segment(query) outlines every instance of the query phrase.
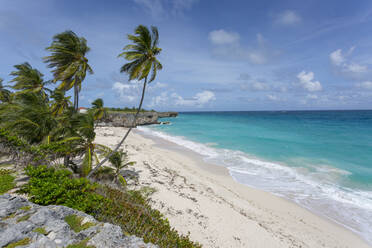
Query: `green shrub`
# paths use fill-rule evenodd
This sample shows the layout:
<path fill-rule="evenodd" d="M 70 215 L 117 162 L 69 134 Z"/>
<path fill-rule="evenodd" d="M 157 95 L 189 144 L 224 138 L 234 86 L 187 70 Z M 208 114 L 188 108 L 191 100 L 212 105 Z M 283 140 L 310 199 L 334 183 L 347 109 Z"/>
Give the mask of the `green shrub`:
<path fill-rule="evenodd" d="M 12 171 L 10 170 L 4 169 L 0 169 L 0 195 L 4 193 L 5 193 L 11 189 L 15 187 L 15 185 L 14 180 L 15 178 L 12 174 L 11 176 Z"/>
<path fill-rule="evenodd" d="M 175 229 L 171 227 L 168 221 L 158 210 L 152 209 L 147 200 L 141 191 L 127 191 L 125 192 L 107 187 L 100 188 L 100 193 L 107 199 L 101 209 L 95 217 L 99 220 L 116 224 L 120 226 L 125 233 L 143 238 L 145 242 L 150 242 L 156 244 L 161 247 L 174 247 L 183 248 L 200 247 L 202 246 L 189 240 L 188 236 L 180 235 Z"/>
<path fill-rule="evenodd" d="M 63 169 L 57 170 L 53 168 L 49 168 L 46 166 L 37 166 L 39 167 L 28 166 L 25 170 L 30 179 L 28 183 L 22 188 L 21 192 L 28 193 L 31 197 L 31 201 L 37 204 L 44 205 L 49 205 L 53 204 L 58 205 L 62 205 L 76 209 L 90 214 L 100 206 L 104 198 L 94 191 L 98 185 L 90 183 L 89 179 L 83 178 L 72 178 L 72 174 L 70 171 Z"/>
<path fill-rule="evenodd" d="M 122 191 L 113 189 L 108 187 L 90 183 L 87 179 L 82 178 L 78 179 L 71 177 L 71 172 L 63 169 L 59 170 L 43 166 L 37 167 L 27 167 L 26 172 L 30 177 L 29 183 L 25 186 L 23 191 L 29 194 L 31 201 L 42 205 L 55 204 L 65 205 L 72 208 L 77 209 L 92 215 L 98 220 L 111 223 L 120 226 L 125 234 L 134 235 L 143 238 L 145 242 L 150 242 L 162 247 L 176 247 L 181 248 L 202 247 L 197 243 L 190 241 L 188 236 L 181 235 L 174 229 L 170 225 L 167 219 L 157 210 L 151 208 L 144 193 L 140 191 Z M 77 230 L 81 229 L 81 219 L 71 216 L 65 218 L 71 227 Z M 85 247 L 84 244 L 75 244 L 68 247 Z"/>

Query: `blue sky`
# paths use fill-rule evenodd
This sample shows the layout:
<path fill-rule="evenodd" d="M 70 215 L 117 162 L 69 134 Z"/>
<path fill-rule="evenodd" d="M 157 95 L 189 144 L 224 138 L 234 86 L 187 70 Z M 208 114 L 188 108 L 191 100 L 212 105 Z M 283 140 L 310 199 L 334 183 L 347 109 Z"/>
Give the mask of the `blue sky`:
<path fill-rule="evenodd" d="M 104 1 L 82 0 L 78 1 L 34 0 L 1 0 L 0 11 L 0 77 L 9 82 L 12 66 L 26 61 L 44 73 L 47 80 L 52 77 L 41 59 L 48 54 L 44 49 L 50 44 L 54 34 L 70 29 L 87 39 L 92 50 L 86 55 L 95 73 L 86 77 L 81 93 L 81 106 L 89 106 L 91 101 L 99 97 L 103 98 L 106 106 L 119 107 L 132 107 L 138 104 L 141 82 L 128 82 L 127 75 L 119 73 L 119 68 L 126 62 L 117 56 L 128 42 L 125 35 L 132 32 L 138 24 L 158 26 L 160 35 L 160 47 L 164 50 L 159 58 L 164 68 L 148 89 L 144 107 L 159 110 L 197 111 L 212 110 L 280 110 L 335 109 L 372 109 L 372 1 L 365 0 L 351 1 L 336 0 L 320 1 L 298 1 L 178 0 L 108 0 Z"/>

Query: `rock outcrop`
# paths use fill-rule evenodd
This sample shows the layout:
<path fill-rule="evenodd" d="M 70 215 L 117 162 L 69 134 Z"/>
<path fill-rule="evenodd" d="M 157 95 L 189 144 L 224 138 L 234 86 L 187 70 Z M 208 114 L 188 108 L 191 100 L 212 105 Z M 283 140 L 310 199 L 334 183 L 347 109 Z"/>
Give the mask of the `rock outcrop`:
<path fill-rule="evenodd" d="M 98 124 L 101 126 L 127 127 L 133 127 L 133 123 L 135 114 L 133 113 L 124 113 L 117 112 L 119 113 L 110 113 Z M 174 117 L 175 117 L 179 114 L 176 112 L 140 112 L 137 118 L 136 124 L 135 126 L 139 125 L 143 125 L 160 124 L 159 118 Z"/>
<path fill-rule="evenodd" d="M 107 223 L 98 222 L 91 216 L 79 211 L 63 206 L 41 206 L 31 203 L 25 199 L 18 196 L 12 196 L 8 194 L 0 195 L 0 247 L 5 247 L 9 245 L 18 245 L 31 248 L 78 247 L 72 245 L 77 245 L 100 248 L 140 248 L 155 248 L 158 246 L 144 243 L 142 239 L 134 236 L 125 236 L 120 227 Z"/>

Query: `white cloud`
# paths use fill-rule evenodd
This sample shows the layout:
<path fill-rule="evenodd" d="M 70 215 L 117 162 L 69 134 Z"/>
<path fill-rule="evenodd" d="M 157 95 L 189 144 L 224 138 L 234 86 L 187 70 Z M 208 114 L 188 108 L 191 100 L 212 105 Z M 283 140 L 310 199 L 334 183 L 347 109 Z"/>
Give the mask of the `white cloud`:
<path fill-rule="evenodd" d="M 228 32 L 222 29 L 218 30 L 212 31 L 209 34 L 209 38 L 210 42 L 214 45 L 213 54 L 224 59 L 247 60 L 253 64 L 265 64 L 269 62 L 279 55 L 279 52 L 270 48 L 264 38 L 262 34 L 258 33 L 256 36 L 256 45 L 253 47 L 243 47 L 240 42 L 240 34 L 233 32 Z"/>
<path fill-rule="evenodd" d="M 358 82 L 357 87 L 368 90 L 372 90 L 372 81 L 364 81 L 366 82 L 359 83 Z"/>
<path fill-rule="evenodd" d="M 318 81 L 314 81 L 314 73 L 311 71 L 307 72 L 305 71 L 301 71 L 297 76 L 302 87 L 308 91 L 312 92 L 316 91 L 320 91 L 322 90 L 322 86 L 320 82 Z"/>
<path fill-rule="evenodd" d="M 170 14 L 174 16 L 181 15 L 182 15 L 185 10 L 187 10 L 191 9 L 193 4 L 199 1 L 197 0 L 174 0 L 170 1 L 164 0 L 134 0 L 135 3 L 144 7 L 147 12 L 151 14 L 153 18 L 159 19 L 170 16 L 168 15 Z"/>
<path fill-rule="evenodd" d="M 173 0 L 173 11 L 172 9 L 173 14 L 177 15 L 178 14 L 182 14 L 183 12 L 183 11 L 191 9 L 193 4 L 199 1 L 200 0 Z"/>
<path fill-rule="evenodd" d="M 345 60 L 345 59 L 342 54 L 342 51 L 343 50 L 339 49 L 335 51 L 330 54 L 330 56 L 329 56 L 332 63 L 333 64 L 337 66 L 339 66 L 343 64 Z"/>
<path fill-rule="evenodd" d="M 266 91 L 271 89 L 270 85 L 264 82 L 257 81 L 253 81 L 253 82 L 242 84 L 241 84 L 240 88 L 243 90 L 263 91 Z"/>
<path fill-rule="evenodd" d="M 348 57 L 354 52 L 355 47 L 351 47 L 345 54 L 343 54 L 342 49 L 338 49 L 332 52 L 329 56 L 331 62 L 339 71 L 345 75 L 356 77 L 359 77 L 367 72 L 368 72 L 368 67 L 365 65 L 363 65 L 353 62 L 352 63 Z"/>
<path fill-rule="evenodd" d="M 280 99 L 275 95 L 269 94 L 268 96 L 267 94 L 267 98 L 272 101 L 277 101 Z"/>
<path fill-rule="evenodd" d="M 191 99 L 186 99 L 176 93 L 172 93 L 171 96 L 175 101 L 175 104 L 180 106 L 199 107 L 200 107 L 212 101 L 216 100 L 215 94 L 213 92 L 209 91 L 198 92 L 194 97 L 189 98 Z"/>
<path fill-rule="evenodd" d="M 148 86 L 149 91 L 151 91 L 159 89 L 163 89 L 167 88 L 168 85 L 165 83 L 157 82 L 155 83 L 151 83 L 149 87 Z"/>
<path fill-rule="evenodd" d="M 238 44 L 239 42 L 240 36 L 238 33 L 234 32 L 229 32 L 222 29 L 218 30 L 215 30 L 210 32 L 208 38 L 209 36 L 209 39 L 212 43 L 217 45 L 234 44 Z"/>
<path fill-rule="evenodd" d="M 366 66 L 361 65 L 354 63 L 352 63 L 346 66 L 346 67 L 348 71 L 359 74 L 359 73 L 363 73 L 368 71 L 368 67 Z"/>
<path fill-rule="evenodd" d="M 167 104 L 168 102 L 169 104 L 169 99 L 168 92 L 162 92 L 160 95 L 156 96 L 151 99 L 151 103 L 147 106 L 150 107 L 163 106 Z"/>
<path fill-rule="evenodd" d="M 153 17 L 158 18 L 162 16 L 164 12 L 164 10 L 163 5 L 161 0 L 134 0 L 135 3 L 144 7 L 146 11 L 150 13 Z"/>
<path fill-rule="evenodd" d="M 267 83 L 259 82 L 255 82 L 252 84 L 252 88 L 259 91 L 269 90 L 270 89 L 269 85 L 265 84 Z"/>
<path fill-rule="evenodd" d="M 276 21 L 276 23 L 287 26 L 292 26 L 301 23 L 301 17 L 295 11 L 291 10 L 286 10 L 278 15 L 275 21 Z"/>
<path fill-rule="evenodd" d="M 139 98 L 140 92 L 142 87 L 142 83 L 136 80 L 133 80 L 127 83 L 115 82 L 112 87 L 112 88 L 116 93 L 119 97 L 119 101 L 124 102 L 132 102 Z"/>

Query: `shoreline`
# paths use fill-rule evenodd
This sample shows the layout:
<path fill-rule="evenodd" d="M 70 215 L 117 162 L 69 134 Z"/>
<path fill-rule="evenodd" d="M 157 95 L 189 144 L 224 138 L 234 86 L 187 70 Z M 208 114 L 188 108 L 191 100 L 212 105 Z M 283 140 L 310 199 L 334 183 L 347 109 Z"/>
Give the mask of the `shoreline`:
<path fill-rule="evenodd" d="M 192 151 L 166 140 L 145 134 L 136 129 L 128 138 L 128 142 L 125 146 L 131 161 L 138 161 L 134 168 L 139 176 L 137 188 L 148 186 L 155 188 L 156 192 L 151 196 L 152 205 L 163 213 L 169 219 L 171 226 L 186 235 L 189 230 L 191 239 L 199 242 L 206 247 L 370 247 L 367 243 L 354 233 L 343 226 L 328 219 L 313 213 L 309 210 L 289 200 L 264 191 L 247 186 L 237 182 L 232 178 L 227 168 L 205 162 L 202 156 Z M 97 137 L 99 143 L 114 146 L 125 128 L 113 128 L 100 128 Z"/>

